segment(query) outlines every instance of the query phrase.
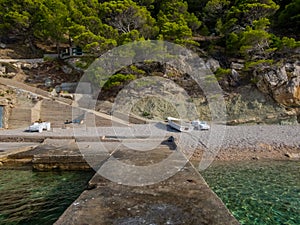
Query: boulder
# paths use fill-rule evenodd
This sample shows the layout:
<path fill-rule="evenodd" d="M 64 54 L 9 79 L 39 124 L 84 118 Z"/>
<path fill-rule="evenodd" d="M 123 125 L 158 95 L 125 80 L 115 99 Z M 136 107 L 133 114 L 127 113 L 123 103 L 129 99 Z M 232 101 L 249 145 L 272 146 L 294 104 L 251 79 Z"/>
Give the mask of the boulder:
<path fill-rule="evenodd" d="M 295 77 L 293 78 L 288 82 L 284 85 L 274 90 L 273 95 L 275 100 L 280 103 L 287 106 L 300 106 L 300 75 L 299 77 Z"/>
<path fill-rule="evenodd" d="M 264 66 L 255 70 L 254 75 L 257 81 L 256 85 L 257 85 L 258 89 L 264 93 L 269 94 L 280 104 L 289 107 L 296 107 L 300 106 L 300 70 L 299 61 L 294 63 L 288 63 L 283 66 Z"/>
<path fill-rule="evenodd" d="M 0 43 L 0 48 L 5 49 L 6 48 L 6 44 L 2 43 Z"/>
<path fill-rule="evenodd" d="M 220 66 L 219 61 L 216 60 L 212 58 L 211 58 L 206 61 L 206 65 L 212 72 L 216 72 L 219 67 L 220 69 Z"/>
<path fill-rule="evenodd" d="M 73 69 L 65 65 L 63 66 L 62 67 L 62 71 L 66 74 L 71 74 L 73 70 L 71 70 Z"/>
<path fill-rule="evenodd" d="M 230 68 L 233 69 L 238 70 L 242 70 L 244 68 L 244 64 L 236 62 L 232 62 Z"/>
<path fill-rule="evenodd" d="M 6 67 L 1 65 L 0 63 L 0 75 L 2 75 L 6 73 Z"/>
<path fill-rule="evenodd" d="M 300 157 L 300 153 L 291 153 L 287 152 L 286 154 L 285 152 L 285 156 L 292 159 L 299 159 Z"/>
<path fill-rule="evenodd" d="M 20 63 L 21 70 L 22 69 L 29 70 L 33 68 L 33 65 L 31 63 L 27 63 L 23 62 L 25 63 Z"/>
<path fill-rule="evenodd" d="M 240 81 L 240 75 L 234 68 L 233 70 L 232 68 L 231 73 L 229 77 L 230 85 L 234 87 L 239 85 Z"/>

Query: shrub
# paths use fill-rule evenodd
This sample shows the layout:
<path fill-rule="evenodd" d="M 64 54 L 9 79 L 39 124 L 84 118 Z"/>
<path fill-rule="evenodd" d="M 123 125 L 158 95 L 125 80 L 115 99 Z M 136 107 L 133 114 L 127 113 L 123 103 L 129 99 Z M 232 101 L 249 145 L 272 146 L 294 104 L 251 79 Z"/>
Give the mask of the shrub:
<path fill-rule="evenodd" d="M 218 80 L 222 79 L 222 78 L 231 74 L 231 69 L 222 68 L 218 68 L 216 72 L 215 73 L 216 76 Z"/>
<path fill-rule="evenodd" d="M 126 74 L 128 75 L 122 74 L 116 74 L 112 76 L 108 79 L 108 80 L 104 85 L 104 89 L 109 89 L 113 87 L 119 86 L 124 83 L 131 80 L 135 80 L 136 78 L 136 76 L 132 74 Z"/>

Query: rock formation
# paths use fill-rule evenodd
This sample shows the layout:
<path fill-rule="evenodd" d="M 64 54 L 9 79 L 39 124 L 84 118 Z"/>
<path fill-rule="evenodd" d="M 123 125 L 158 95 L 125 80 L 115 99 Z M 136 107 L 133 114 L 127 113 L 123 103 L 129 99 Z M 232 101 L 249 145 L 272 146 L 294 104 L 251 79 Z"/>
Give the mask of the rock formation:
<path fill-rule="evenodd" d="M 257 85 L 258 89 L 264 93 L 269 94 L 280 104 L 287 107 L 300 107 L 300 62 L 298 61 L 291 63 L 287 63 L 282 66 L 275 65 L 269 66 L 264 66 L 255 70 L 254 75 L 257 81 L 256 85 Z"/>

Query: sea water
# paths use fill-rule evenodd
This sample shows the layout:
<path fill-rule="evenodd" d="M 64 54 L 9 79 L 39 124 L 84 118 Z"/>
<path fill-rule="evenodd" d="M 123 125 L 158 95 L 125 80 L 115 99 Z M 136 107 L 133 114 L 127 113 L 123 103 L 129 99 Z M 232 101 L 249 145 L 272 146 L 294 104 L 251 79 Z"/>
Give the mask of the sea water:
<path fill-rule="evenodd" d="M 246 225 L 300 225 L 300 161 L 250 161 L 248 162 L 217 162 L 201 173 L 206 181 L 216 194 L 220 197 L 227 207 L 240 223 Z"/>
<path fill-rule="evenodd" d="M 87 186 L 87 184 L 93 175 L 93 172 L 34 172 L 30 170 L 0 170 L 0 224 L 12 225 L 15 224 L 41 224 L 45 225 L 54 223 L 64 211 L 81 193 Z"/>

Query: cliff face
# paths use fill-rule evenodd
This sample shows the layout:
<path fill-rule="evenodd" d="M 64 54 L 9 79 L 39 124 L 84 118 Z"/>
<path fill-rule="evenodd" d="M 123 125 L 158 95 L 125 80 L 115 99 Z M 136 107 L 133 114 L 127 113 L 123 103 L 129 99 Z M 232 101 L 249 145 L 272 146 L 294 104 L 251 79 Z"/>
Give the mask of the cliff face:
<path fill-rule="evenodd" d="M 257 69 L 254 71 L 254 75 L 258 81 L 257 82 L 257 86 L 260 91 L 264 93 L 269 94 L 280 104 L 287 107 L 300 107 L 300 61 L 295 61 L 291 62 L 282 65 L 272 66 L 262 66 L 262 68 Z"/>
<path fill-rule="evenodd" d="M 276 102 L 269 96 L 262 93 L 253 85 L 248 85 L 237 88 L 234 93 L 227 93 L 225 99 L 228 124 L 232 125 L 252 123 L 285 124 L 297 124 L 297 112 L 293 109 L 287 109 Z M 148 97 L 136 103 L 132 110 L 134 114 L 151 119 L 164 119 L 168 116 L 178 116 L 177 109 L 165 101 L 155 96 L 148 96 Z M 199 97 L 194 97 L 190 100 L 196 107 L 199 119 L 211 121 L 211 115 L 209 106 L 204 96 L 197 96 Z M 196 119 L 195 114 L 193 119 Z"/>
<path fill-rule="evenodd" d="M 297 114 L 299 118 L 299 110 L 300 104 L 299 100 L 300 86 L 300 73 L 299 61 L 294 62 L 275 66 L 265 66 L 253 71 L 253 76 L 256 82 L 245 81 L 245 75 L 243 74 L 244 64 L 240 62 L 235 62 L 231 63 L 231 68 L 229 73 L 219 80 L 220 85 L 224 91 L 224 96 L 226 104 L 227 116 L 228 124 L 261 123 L 297 124 Z M 211 116 L 209 106 L 206 97 L 200 87 L 192 78 L 169 66 L 164 66 L 164 71 L 161 71 L 164 77 L 172 81 L 187 91 L 191 102 L 196 106 L 199 118 L 205 120 L 211 120 Z M 165 118 L 167 113 L 174 115 L 176 109 L 171 107 L 162 100 L 153 95 L 137 102 L 132 112 L 140 116 L 145 116 L 149 118 Z M 219 62 L 213 59 L 207 59 L 206 64 L 214 73 L 220 66 Z M 150 70 L 143 65 L 140 69 Z M 164 91 L 168 88 L 163 87 Z"/>
<path fill-rule="evenodd" d="M 1 124 L 0 128 L 8 128 L 9 124 L 9 118 L 13 107 L 16 101 L 16 97 L 14 92 L 12 89 L 0 84 L 0 106 L 2 109 L 2 113 L 0 118 L 1 122 Z"/>

